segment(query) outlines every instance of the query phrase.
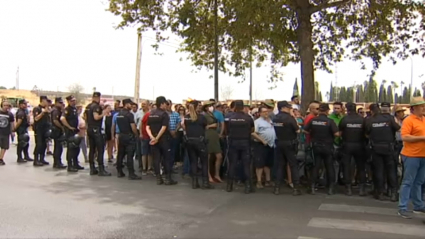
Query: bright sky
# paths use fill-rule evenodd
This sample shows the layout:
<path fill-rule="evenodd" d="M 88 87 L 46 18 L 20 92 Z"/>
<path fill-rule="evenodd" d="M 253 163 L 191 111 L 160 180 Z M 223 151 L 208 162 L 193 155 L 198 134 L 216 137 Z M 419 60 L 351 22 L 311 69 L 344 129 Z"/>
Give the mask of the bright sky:
<path fill-rule="evenodd" d="M 114 30 L 120 19 L 105 10 L 107 6 L 107 0 L 0 0 L 0 85 L 10 88 L 15 86 L 16 72 L 19 65 L 20 72 L 20 89 L 31 89 L 36 85 L 45 90 L 55 90 L 66 91 L 68 86 L 73 83 L 81 83 L 87 93 L 92 92 L 93 87 L 106 94 L 125 95 L 133 96 L 137 48 L 137 38 L 136 29 Z M 187 57 L 183 53 L 175 53 L 179 39 L 173 36 L 169 43 L 160 47 L 160 52 L 165 53 L 161 56 L 157 55 L 150 45 L 154 42 L 146 37 L 143 41 L 143 52 L 142 56 L 140 98 L 151 98 L 162 95 L 176 102 L 189 98 L 202 99 L 214 98 L 213 80 L 208 77 L 214 73 L 205 70 L 194 74 L 195 68 L 187 61 L 178 61 Z M 272 98 L 278 100 L 290 99 L 295 78 L 300 79 L 300 69 L 298 63 L 281 69 L 284 74 L 284 82 L 280 82 L 276 89 L 270 90 L 267 82 L 268 68 L 253 68 L 253 99 Z M 412 62 L 408 60 L 394 66 L 390 63 L 383 64 L 376 77 L 378 84 L 382 80 L 410 83 L 411 75 L 410 71 Z M 360 70 L 359 64 L 348 61 L 338 64 L 338 86 L 351 86 L 355 82 L 359 83 L 368 79 L 368 70 Z M 234 89 L 232 98 L 248 99 L 249 82 L 238 83 L 239 80 L 220 73 L 220 87 L 228 86 Z M 414 87 L 420 87 L 425 78 L 420 77 L 425 71 L 423 67 L 425 60 L 419 57 L 413 57 L 413 69 Z M 335 75 L 317 71 L 316 76 L 324 97 L 329 88 L 330 82 L 335 80 Z M 155 34 L 147 32 L 145 36 L 152 38 Z"/>

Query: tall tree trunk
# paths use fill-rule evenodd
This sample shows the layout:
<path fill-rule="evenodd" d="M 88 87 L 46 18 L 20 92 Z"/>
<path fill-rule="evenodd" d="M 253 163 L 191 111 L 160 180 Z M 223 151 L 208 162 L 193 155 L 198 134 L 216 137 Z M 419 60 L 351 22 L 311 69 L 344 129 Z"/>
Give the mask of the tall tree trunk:
<path fill-rule="evenodd" d="M 301 65 L 301 76 L 302 82 L 301 96 L 301 101 L 302 110 L 306 111 L 310 102 L 314 100 L 315 95 L 314 74 L 314 58 L 312 36 L 312 32 L 311 15 L 309 11 L 309 0 L 299 0 L 298 3 L 299 7 L 297 10 L 297 18 L 298 22 L 297 35 Z"/>

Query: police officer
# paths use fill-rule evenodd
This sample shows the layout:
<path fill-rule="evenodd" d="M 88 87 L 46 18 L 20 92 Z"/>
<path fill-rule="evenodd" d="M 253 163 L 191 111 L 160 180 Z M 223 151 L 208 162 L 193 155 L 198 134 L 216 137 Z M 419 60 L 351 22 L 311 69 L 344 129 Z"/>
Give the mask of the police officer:
<path fill-rule="evenodd" d="M 61 116 L 61 121 L 64 127 L 65 136 L 67 145 L 67 150 L 66 157 L 68 165 L 67 172 L 76 172 L 85 168 L 80 166 L 78 161 L 78 157 L 80 150 L 79 143 L 81 142 L 82 138 L 77 135 L 78 131 L 78 113 L 76 107 L 76 98 L 72 95 L 66 97 L 68 105 L 64 110 L 62 118 Z"/>
<path fill-rule="evenodd" d="M 298 148 L 298 142 L 297 137 L 300 130 L 297 121 L 289 114 L 293 106 L 286 101 L 279 101 L 277 105 L 280 112 L 275 116 L 273 122 L 276 134 L 276 142 L 275 157 L 277 165 L 276 183 L 275 185 L 274 194 L 279 195 L 280 193 L 280 186 L 282 179 L 282 170 L 285 169 L 288 163 L 291 171 L 292 182 L 294 186 L 293 189 L 293 195 L 296 196 L 301 194 L 299 187 L 299 173 L 298 164 L 296 156 Z"/>
<path fill-rule="evenodd" d="M 359 196 L 366 196 L 365 186 L 366 180 L 366 169 L 365 146 L 365 137 L 364 126 L 365 128 L 364 118 L 356 112 L 356 104 L 349 102 L 345 105 L 348 113 L 341 121 L 339 125 L 339 130 L 342 137 L 342 154 L 343 152 L 342 161 L 344 183 L 346 187 L 346 195 L 351 196 L 352 194 L 351 184 L 352 182 L 352 174 L 351 159 L 354 158 L 357 167 L 357 174 L 359 177 Z"/>
<path fill-rule="evenodd" d="M 253 192 L 252 184 L 251 171 L 251 158 L 250 145 L 251 135 L 254 131 L 254 122 L 251 117 L 243 112 L 243 101 L 241 100 L 234 101 L 235 111 L 229 118 L 228 125 L 229 153 L 229 174 L 227 182 L 227 191 L 230 192 L 233 190 L 233 182 L 238 160 L 241 160 L 243 165 L 244 170 L 245 182 L 245 193 L 248 194 Z"/>
<path fill-rule="evenodd" d="M 59 169 L 63 169 L 67 167 L 66 166 L 62 164 L 62 160 L 61 159 L 63 150 L 63 146 L 62 143 L 64 139 L 63 134 L 64 134 L 64 130 L 63 125 L 61 122 L 61 118 L 63 109 L 63 101 L 61 97 L 57 97 L 56 99 L 55 97 L 55 104 L 52 110 L 51 111 L 51 120 L 52 130 L 51 137 L 54 141 L 54 145 L 53 156 L 54 159 L 53 168 Z"/>
<path fill-rule="evenodd" d="M 333 147 L 334 137 L 339 136 L 338 128 L 333 120 L 327 117 L 330 109 L 328 104 L 323 103 L 319 105 L 319 115 L 311 120 L 305 127 L 306 133 L 310 134 L 311 138 L 312 149 L 315 163 L 311 176 L 312 183 L 311 188 L 311 193 L 315 195 L 315 188 L 318 177 L 319 170 L 321 169 L 322 161 L 324 162 L 327 178 L 328 192 L 329 196 L 334 194 L 335 180 L 335 170 L 333 162 Z"/>
<path fill-rule="evenodd" d="M 191 101 L 189 104 L 189 114 L 186 115 L 184 119 L 184 126 L 186 133 L 185 140 L 187 141 L 186 144 L 191 167 L 192 185 L 193 189 L 199 188 L 198 175 L 198 159 L 200 160 L 202 172 L 202 189 L 212 189 L 213 187 L 209 184 L 208 175 L 208 156 L 206 143 L 205 138 L 205 131 L 207 124 L 206 118 L 202 114 L 198 114 L 196 110 L 199 104 L 199 101 Z"/>
<path fill-rule="evenodd" d="M 369 138 L 369 145 L 372 151 L 372 162 L 374 170 L 373 174 L 374 176 L 374 180 L 375 198 L 379 200 L 383 200 L 384 182 L 385 177 L 384 171 L 387 175 L 387 182 L 391 192 L 391 201 L 397 201 L 397 195 L 396 170 L 394 169 L 396 166 L 394 158 L 394 152 L 395 134 L 401 127 L 395 122 L 394 117 L 381 114 L 377 104 L 371 104 L 370 109 L 372 116 L 366 122 L 366 134 Z"/>
<path fill-rule="evenodd" d="M 171 136 L 168 129 L 170 120 L 167 110 L 168 103 L 164 96 L 160 96 L 156 98 L 156 109 L 152 110 L 148 118 L 146 130 L 151 140 L 150 144 L 152 147 L 153 159 L 154 161 L 155 173 L 157 176 L 157 184 L 160 185 L 164 183 L 164 182 L 160 174 L 161 160 L 162 159 L 162 164 L 164 168 L 165 178 L 165 185 L 174 185 L 178 183 L 172 179 L 171 154 L 169 140 Z"/>
<path fill-rule="evenodd" d="M 141 180 L 141 177 L 135 174 L 134 165 L 133 161 L 136 144 L 138 131 L 135 123 L 134 116 L 131 112 L 132 106 L 134 103 L 129 99 L 125 99 L 122 101 L 124 106 L 117 114 L 116 123 L 120 131 L 120 135 L 118 139 L 118 145 L 117 166 L 118 178 L 124 177 L 126 176 L 122 170 L 124 156 L 128 157 L 127 158 L 127 165 L 129 173 L 129 180 Z M 113 124 L 112 128 L 114 129 L 115 125 Z"/>
<path fill-rule="evenodd" d="M 105 169 L 103 155 L 104 157 L 105 143 L 101 132 L 103 117 L 109 113 L 108 109 L 103 110 L 99 104 L 100 102 L 101 92 L 94 92 L 92 96 L 92 102 L 86 108 L 85 114 L 85 118 L 87 121 L 87 132 L 89 143 L 89 157 L 90 171 L 90 175 L 107 176 L 111 176 L 111 173 L 107 172 Z M 100 170 L 96 170 L 94 160 L 94 156 L 97 152 L 97 158 L 99 169 Z"/>
<path fill-rule="evenodd" d="M 29 153 L 28 152 L 29 148 L 29 144 L 30 138 L 28 132 L 29 123 L 28 116 L 26 112 L 27 108 L 27 103 L 25 99 L 21 99 L 23 100 L 19 100 L 18 105 L 19 103 L 19 109 L 17 110 L 15 118 L 16 118 L 15 130 L 17 134 L 18 143 L 17 148 L 17 162 L 19 163 L 23 163 L 29 161 L 33 161 L 33 159 L 29 157 Z M 22 151 L 24 154 L 24 159 L 22 156 Z"/>
<path fill-rule="evenodd" d="M 33 110 L 34 123 L 33 127 L 35 135 L 35 143 L 36 143 L 34 152 L 34 156 L 35 156 L 33 165 L 38 166 L 49 165 L 49 163 L 45 161 L 46 148 L 47 148 L 48 135 L 47 135 L 50 130 L 50 118 L 49 114 L 50 112 L 48 104 L 48 100 L 47 96 L 40 96 L 40 104 L 36 107 Z"/>

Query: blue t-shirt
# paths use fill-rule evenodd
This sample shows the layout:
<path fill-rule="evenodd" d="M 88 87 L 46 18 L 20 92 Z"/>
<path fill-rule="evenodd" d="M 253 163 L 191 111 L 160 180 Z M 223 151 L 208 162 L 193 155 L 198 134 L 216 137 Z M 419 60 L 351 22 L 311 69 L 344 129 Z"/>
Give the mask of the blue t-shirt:
<path fill-rule="evenodd" d="M 224 121 L 224 117 L 223 113 L 222 113 L 219 111 L 215 111 L 217 110 L 213 111 L 213 114 L 214 116 L 217 120 L 218 128 L 217 126 L 217 130 L 220 134 L 221 130 L 221 123 L 225 122 Z"/>
<path fill-rule="evenodd" d="M 120 133 L 119 126 L 118 128 L 117 122 L 117 118 L 118 114 L 114 114 L 113 117 L 113 124 L 115 124 L 116 128 L 115 129 L 115 133 L 118 134 Z"/>

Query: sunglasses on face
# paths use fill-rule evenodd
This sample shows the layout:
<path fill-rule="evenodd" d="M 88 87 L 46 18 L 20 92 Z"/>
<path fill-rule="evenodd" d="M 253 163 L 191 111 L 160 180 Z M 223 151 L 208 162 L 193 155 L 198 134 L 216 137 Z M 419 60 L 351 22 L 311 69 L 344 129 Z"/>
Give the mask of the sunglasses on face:
<path fill-rule="evenodd" d="M 361 111 L 358 113 L 363 114 L 366 112 Z"/>

